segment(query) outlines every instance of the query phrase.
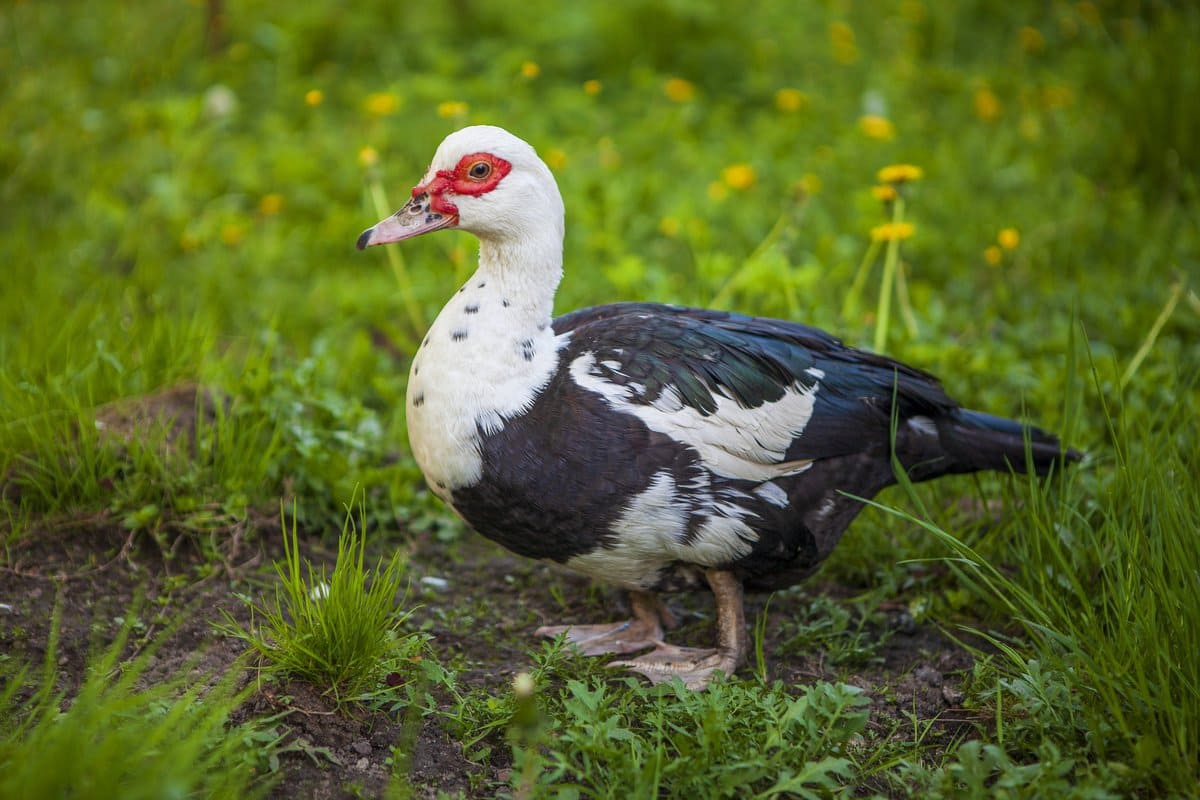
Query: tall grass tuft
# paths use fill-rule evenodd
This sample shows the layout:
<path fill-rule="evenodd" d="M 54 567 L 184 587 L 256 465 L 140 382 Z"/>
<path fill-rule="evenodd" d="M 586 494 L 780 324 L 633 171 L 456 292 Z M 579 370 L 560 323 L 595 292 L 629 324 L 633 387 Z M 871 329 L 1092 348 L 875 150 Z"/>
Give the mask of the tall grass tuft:
<path fill-rule="evenodd" d="M 1196 536 L 1196 520 L 1200 518 L 1200 476 L 1194 465 L 1200 437 L 1194 408 L 1185 402 L 1151 411 L 1140 405 L 1141 415 L 1106 412 L 1113 461 L 1094 464 L 1095 474 L 1069 472 L 1048 484 L 1026 477 L 1015 532 L 1007 541 L 1002 568 L 935 523 L 901 511 L 887 510 L 928 530 L 955 553 L 947 562 L 967 587 L 1024 630 L 1025 642 L 997 633 L 983 633 L 1003 654 L 998 688 L 989 694 L 1001 723 L 997 736 L 1013 751 L 1028 755 L 1050 746 L 1066 752 L 1084 752 L 1099 763 L 1120 764 L 1130 789 L 1189 794 L 1200 780 L 1200 657 L 1200 536 Z M 1177 391 L 1187 397 L 1196 386 L 1183 385 Z"/>
<path fill-rule="evenodd" d="M 266 671 L 305 680 L 323 690 L 340 704 L 368 696 L 402 660 L 415 656 L 424 639 L 401 631 L 410 612 L 396 602 L 405 585 L 404 563 L 398 550 L 386 564 L 380 559 L 372 570 L 365 566 L 366 537 L 362 515 L 356 527 L 351 503 L 339 538 L 336 562 L 330 574 L 300 557 L 295 513 L 289 531 L 283 518 L 284 560 L 274 564 L 278 580 L 274 597 L 259 604 L 249 603 L 253 615 L 245 627 L 225 611 L 225 622 L 218 629 L 247 643 L 260 656 Z"/>

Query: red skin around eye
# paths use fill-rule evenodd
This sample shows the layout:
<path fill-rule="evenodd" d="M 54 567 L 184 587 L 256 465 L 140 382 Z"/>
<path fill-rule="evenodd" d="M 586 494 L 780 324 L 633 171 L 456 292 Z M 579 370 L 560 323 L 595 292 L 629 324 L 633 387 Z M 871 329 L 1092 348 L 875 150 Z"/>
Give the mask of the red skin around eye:
<path fill-rule="evenodd" d="M 453 170 L 441 170 L 427 183 L 416 186 L 412 191 L 413 198 L 428 193 L 430 197 L 430 208 L 435 212 L 449 216 L 458 215 L 458 208 L 446 198 L 447 194 L 478 196 L 491 191 L 511 170 L 512 166 L 510 162 L 488 153 L 475 153 L 463 156 Z M 468 174 L 471 167 L 481 160 L 492 165 L 492 169 L 487 177 L 482 179 L 473 178 Z"/>

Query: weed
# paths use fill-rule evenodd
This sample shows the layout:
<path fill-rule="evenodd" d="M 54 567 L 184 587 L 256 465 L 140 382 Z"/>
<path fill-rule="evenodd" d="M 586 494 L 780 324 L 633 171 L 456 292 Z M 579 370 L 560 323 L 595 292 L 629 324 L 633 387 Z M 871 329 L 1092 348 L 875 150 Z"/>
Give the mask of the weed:
<path fill-rule="evenodd" d="M 785 620 L 778 651 L 781 656 L 818 654 L 825 663 L 833 667 L 846 667 L 861 666 L 881 661 L 878 653 L 890 636 L 889 630 L 869 626 L 874 616 L 862 607 L 853 612 L 834 600 L 819 596 L 814 598 L 801 609 L 800 613 Z"/>

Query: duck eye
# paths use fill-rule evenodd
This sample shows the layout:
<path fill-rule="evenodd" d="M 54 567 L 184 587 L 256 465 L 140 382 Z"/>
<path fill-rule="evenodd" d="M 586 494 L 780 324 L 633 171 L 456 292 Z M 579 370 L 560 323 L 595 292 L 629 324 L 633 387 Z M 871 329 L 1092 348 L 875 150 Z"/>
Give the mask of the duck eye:
<path fill-rule="evenodd" d="M 485 161 L 478 161 L 471 165 L 468 170 L 469 177 L 475 180 L 482 180 L 487 178 L 492 172 L 492 167 L 490 163 Z"/>

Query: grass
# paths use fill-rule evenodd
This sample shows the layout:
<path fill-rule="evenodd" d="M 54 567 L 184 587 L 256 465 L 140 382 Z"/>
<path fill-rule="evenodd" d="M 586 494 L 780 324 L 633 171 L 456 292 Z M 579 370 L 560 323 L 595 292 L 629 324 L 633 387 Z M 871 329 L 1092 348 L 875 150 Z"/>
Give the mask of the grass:
<path fill-rule="evenodd" d="M 1200 539 L 1180 534 L 1200 510 L 1200 478 L 1188 466 L 1197 450 L 1196 431 L 1189 412 L 1177 405 L 1138 422 L 1143 437 L 1137 448 L 1130 448 L 1129 418 L 1106 413 L 1115 461 L 1093 496 L 1085 486 L 1094 476 L 1068 474 L 1045 486 L 1028 477 L 1022 498 L 1031 506 L 1025 529 L 1012 539 L 1014 571 L 1001 569 L 968 544 L 927 518 L 892 509 L 888 511 L 932 534 L 953 552 L 948 562 L 964 586 L 1024 630 L 1019 644 L 1000 630 L 979 631 L 1002 655 L 993 663 L 997 686 L 980 697 L 996 709 L 998 736 L 1011 752 L 1087 752 L 1095 764 L 1134 764 L 1141 790 L 1153 790 L 1157 783 L 1183 787 L 1193 779 L 1200 722 L 1200 664 L 1190 655 L 1200 643 L 1200 605 L 1187 599 L 1200 580 Z M 1195 393 L 1195 377 L 1188 376 L 1174 389 Z M 907 488 L 918 507 L 921 501 L 911 484 Z"/>
<path fill-rule="evenodd" d="M 523 14 L 470 0 L 448 5 L 310 4 L 283 17 L 259 2 L 230 5 L 219 21 L 201 4 L 178 4 L 144 19 L 114 12 L 64 17 L 51 4 L 13 3 L 0 11 L 0 107 L 10 128 L 0 145 L 0 261 L 10 279 L 0 297 L 0 567 L 48 541 L 86 545 L 106 525 L 168 557 L 194 546 L 212 574 L 284 499 L 295 509 L 274 598 L 243 634 L 341 699 L 363 696 L 414 643 L 399 631 L 399 561 L 367 565 L 365 530 L 397 533 L 419 560 L 423 541 L 455 542 L 464 530 L 425 489 L 407 450 L 402 411 L 408 358 L 439 306 L 473 266 L 473 242 L 448 233 L 363 255 L 351 249 L 358 232 L 398 205 L 447 131 L 474 122 L 500 123 L 533 142 L 553 168 L 567 202 L 566 274 L 558 309 L 628 298 L 706 305 L 803 320 L 931 370 L 973 408 L 1034 419 L 1089 455 L 1082 465 L 1046 485 L 1006 476 L 955 479 L 884 495 L 854 526 L 821 577 L 853 587 L 857 602 L 813 601 L 781 651 L 760 653 L 757 676 L 696 698 L 603 679 L 575 659 L 539 667 L 532 696 L 494 695 L 432 664 L 421 713 L 437 711 L 467 749 L 512 757 L 514 795 L 597 796 L 659 789 L 670 796 L 742 775 L 757 793 L 880 793 L 940 796 L 1195 796 L 1200 758 L 1196 471 L 1200 410 L 1200 288 L 1195 82 L 1200 11 L 1161 3 L 966 3 L 764 4 L 752 15 L 720 4 L 526 4 Z M 986 719 L 970 741 L 928 751 L 917 728 L 903 741 L 836 731 L 823 744 L 792 705 L 862 712 L 836 684 L 778 688 L 765 682 L 766 662 L 817 649 L 846 670 L 871 662 L 881 643 L 876 608 L 883 597 L 903 602 L 918 621 L 985 636 L 966 702 Z M 345 523 L 327 598 L 317 599 L 298 545 Z M 22 736 L 56 735 L 46 694 L 27 701 L 7 684 L 8 714 L 25 720 Z M 496 625 L 485 598 L 434 596 L 442 614 L 483 635 Z M 924 173 L 891 202 L 872 191 L 887 164 L 915 164 Z M 352 525 L 338 504 L 359 486 L 366 515 Z M 125 715 L 117 734 L 143 737 L 154 715 Z M 129 408 L 190 386 L 193 400 Z M 111 701 L 87 682 L 81 714 Z M 871 233 L 887 223 L 913 225 L 906 238 Z M 196 423 L 180 440 L 171 422 L 191 415 Z M 767 772 L 744 772 L 756 752 Z"/>
<path fill-rule="evenodd" d="M 284 519 L 283 542 L 284 560 L 274 564 L 277 580 L 273 599 L 255 603 L 247 598 L 252 618 L 244 626 L 228 611 L 218 629 L 245 642 L 260 659 L 263 671 L 275 676 L 301 679 L 330 693 L 339 704 L 364 699 L 386 687 L 390 677 L 408 671 L 406 662 L 419 660 L 425 639 L 404 629 L 409 613 L 402 605 L 407 596 L 405 571 L 401 551 L 395 551 L 388 562 L 379 561 L 373 569 L 366 566 L 365 511 L 355 525 L 352 503 L 338 540 L 337 559 L 330 573 L 301 560 L 296 516 L 289 532 Z"/>
<path fill-rule="evenodd" d="M 155 798 L 172 797 L 251 798 L 263 796 L 272 786 L 268 765 L 274 747 L 269 737 L 260 736 L 256 722 L 229 727 L 228 720 L 247 694 L 237 689 L 240 668 L 199 682 L 186 668 L 143 686 L 157 647 L 154 642 L 131 658 L 126 651 L 133 625 L 128 620 L 111 643 L 90 661 L 83 683 L 68 698 L 58 676 L 56 637 L 60 620 L 57 613 L 51 623 L 51 642 L 39 675 L 33 680 L 24 670 L 8 677 L 0 698 L 0 718 L 4 723 L 0 741 L 0 792 L 6 797 L 98 797 Z"/>

